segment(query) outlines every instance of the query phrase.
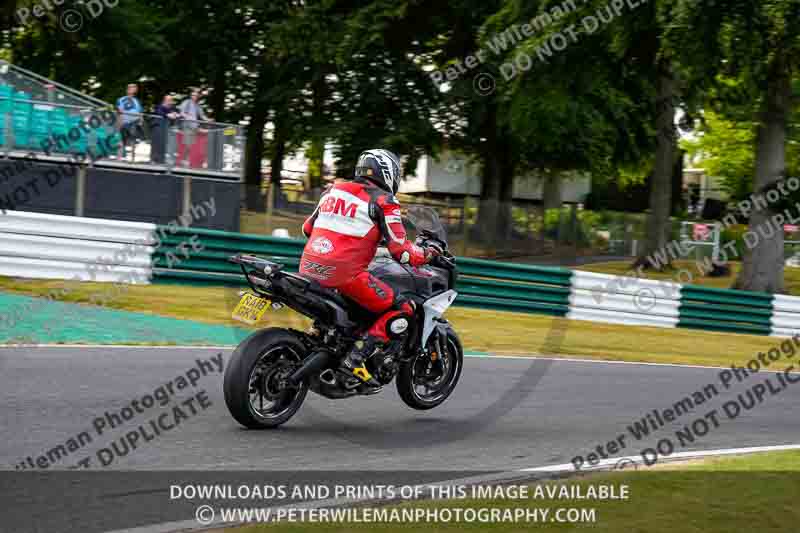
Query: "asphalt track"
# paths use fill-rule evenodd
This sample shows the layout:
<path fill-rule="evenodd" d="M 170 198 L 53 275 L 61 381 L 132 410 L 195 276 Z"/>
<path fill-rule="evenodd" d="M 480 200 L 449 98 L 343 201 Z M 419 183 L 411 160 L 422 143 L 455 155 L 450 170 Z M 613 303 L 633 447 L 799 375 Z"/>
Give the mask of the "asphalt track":
<path fill-rule="evenodd" d="M 118 411 L 196 366 L 196 359 L 209 360 L 220 352 L 226 364 L 231 350 L 203 348 L 22 347 L 0 349 L 0 465 L 12 471 L 29 457 L 35 459 L 85 430 L 93 436 L 92 442 L 54 462 L 47 472 L 68 467 L 89 456 L 93 469 L 109 473 L 119 470 L 200 471 L 269 471 L 273 479 L 384 479 L 387 471 L 406 482 L 445 480 L 483 472 L 520 470 L 543 465 L 566 463 L 627 432 L 626 427 L 655 409 L 664 409 L 713 383 L 720 394 L 638 442 L 629 436 L 618 456 L 634 456 L 664 437 L 675 439 L 675 432 L 716 408 L 719 424 L 687 446 L 676 447 L 675 452 L 800 443 L 800 421 L 796 415 L 800 397 L 800 383 L 765 396 L 762 402 L 731 421 L 723 414 L 722 405 L 768 377 L 778 386 L 777 374 L 761 372 L 726 390 L 720 384 L 719 369 L 691 367 L 503 357 L 466 357 L 461 382 L 451 398 L 437 409 L 423 413 L 406 408 L 392 386 L 376 396 L 334 401 L 310 394 L 297 416 L 278 430 L 247 431 L 228 415 L 221 392 L 222 374 L 213 369 L 162 407 L 154 407 L 98 437 L 92 423 L 106 411 Z M 111 447 L 111 442 L 203 389 L 211 405 L 187 416 L 177 425 L 121 456 L 117 453 L 106 469 L 100 466 L 96 450 Z M 21 476 L 6 472 L 1 474 L 5 494 Z M 86 526 L 85 531 L 112 529 L 113 520 L 98 528 Z M 30 495 L 17 485 L 20 504 Z M 521 376 L 534 382 L 526 387 Z"/>

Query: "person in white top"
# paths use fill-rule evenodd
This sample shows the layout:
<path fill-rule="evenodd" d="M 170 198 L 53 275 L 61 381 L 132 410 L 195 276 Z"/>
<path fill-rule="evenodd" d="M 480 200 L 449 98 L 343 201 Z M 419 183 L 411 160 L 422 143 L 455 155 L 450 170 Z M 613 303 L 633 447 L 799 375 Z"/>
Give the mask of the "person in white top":
<path fill-rule="evenodd" d="M 184 100 L 179 106 L 179 110 L 184 120 L 190 121 L 190 127 L 197 128 L 197 121 L 206 121 L 208 119 L 198 101 L 200 96 L 199 90 L 193 89 L 191 93 L 191 97 Z"/>
<path fill-rule="evenodd" d="M 197 138 L 197 133 L 200 128 L 200 121 L 205 121 L 209 120 L 199 103 L 200 93 L 199 89 L 192 89 L 190 98 L 185 99 L 180 105 L 178 109 L 183 120 L 182 127 L 182 145 L 179 149 L 179 164 L 186 166 L 192 165 L 188 159 L 183 159 L 184 151 L 191 151 L 194 144 Z M 195 166 L 200 163 L 195 161 Z"/>

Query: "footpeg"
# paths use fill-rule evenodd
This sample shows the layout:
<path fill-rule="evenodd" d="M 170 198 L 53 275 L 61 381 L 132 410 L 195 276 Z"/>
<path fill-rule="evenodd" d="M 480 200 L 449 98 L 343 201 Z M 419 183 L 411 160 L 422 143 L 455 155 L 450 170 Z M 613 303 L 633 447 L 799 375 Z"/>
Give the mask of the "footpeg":
<path fill-rule="evenodd" d="M 349 373 L 343 370 L 338 370 L 338 380 L 342 387 L 347 390 L 353 390 L 363 383 L 362 381 L 357 378 L 351 373 Z"/>
<path fill-rule="evenodd" d="M 377 386 L 377 387 L 363 383 L 362 383 L 356 389 L 359 394 L 364 396 L 373 395 L 378 393 L 382 391 L 382 386 Z"/>

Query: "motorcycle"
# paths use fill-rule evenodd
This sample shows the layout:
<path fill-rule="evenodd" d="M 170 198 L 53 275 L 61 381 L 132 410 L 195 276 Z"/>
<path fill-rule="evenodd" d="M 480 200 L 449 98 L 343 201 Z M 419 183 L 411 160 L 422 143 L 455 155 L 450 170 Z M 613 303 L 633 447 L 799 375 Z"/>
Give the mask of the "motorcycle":
<path fill-rule="evenodd" d="M 282 328 L 260 329 L 243 340 L 232 354 L 224 376 L 224 397 L 231 416 L 244 426 L 253 429 L 273 428 L 285 423 L 299 410 L 309 390 L 330 399 L 348 398 L 363 393 L 336 370 L 340 362 L 377 317 L 332 289 L 322 287 L 318 282 L 285 270 L 281 264 L 251 255 L 237 254 L 228 260 L 239 265 L 252 291 L 243 295 L 233 313 L 233 317 L 254 325 L 271 308 L 287 307 L 312 319 L 314 324 L 308 332 Z M 417 231 L 416 244 L 420 246 L 435 244 L 445 252 L 423 267 L 415 267 L 397 262 L 386 251 L 378 253 L 368 267 L 371 274 L 388 284 L 412 304 L 414 311 L 405 337 L 393 340 L 366 360 L 366 368 L 381 384 L 387 385 L 394 380 L 401 399 L 413 409 L 426 410 L 439 406 L 451 395 L 459 380 L 463 364 L 463 349 L 455 330 L 442 316 L 458 295 L 454 289 L 457 273 L 454 257 L 447 250 L 446 233 L 436 212 L 432 208 L 415 206 L 409 209 L 406 219 Z"/>

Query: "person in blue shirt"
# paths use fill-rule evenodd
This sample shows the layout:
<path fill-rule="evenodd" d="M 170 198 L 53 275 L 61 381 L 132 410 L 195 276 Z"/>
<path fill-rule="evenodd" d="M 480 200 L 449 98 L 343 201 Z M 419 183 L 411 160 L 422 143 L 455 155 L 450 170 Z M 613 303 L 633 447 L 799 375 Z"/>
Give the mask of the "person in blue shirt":
<path fill-rule="evenodd" d="M 141 114 L 143 110 L 140 102 L 136 97 L 138 90 L 138 84 L 132 83 L 127 86 L 127 95 L 119 98 L 117 102 L 117 111 L 119 116 L 120 132 L 122 137 L 121 156 L 125 158 L 125 146 L 135 144 L 137 138 L 143 136 L 141 130 Z"/>
<path fill-rule="evenodd" d="M 165 163 L 165 157 L 167 145 L 169 127 L 172 126 L 181 115 L 174 103 L 173 97 L 167 93 L 159 105 L 155 109 L 155 116 L 150 117 L 149 121 L 152 140 L 151 149 L 151 157 L 153 162 L 160 163 Z"/>

